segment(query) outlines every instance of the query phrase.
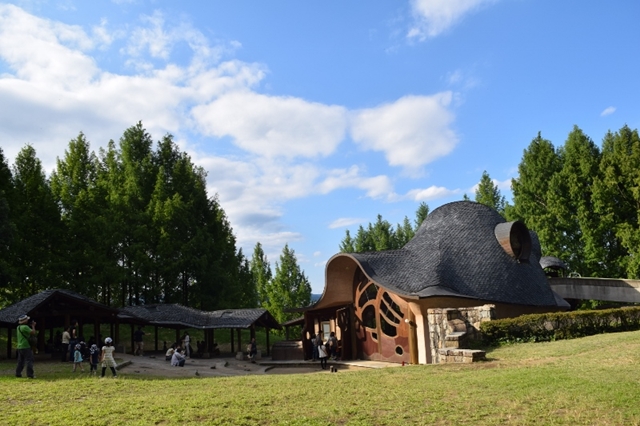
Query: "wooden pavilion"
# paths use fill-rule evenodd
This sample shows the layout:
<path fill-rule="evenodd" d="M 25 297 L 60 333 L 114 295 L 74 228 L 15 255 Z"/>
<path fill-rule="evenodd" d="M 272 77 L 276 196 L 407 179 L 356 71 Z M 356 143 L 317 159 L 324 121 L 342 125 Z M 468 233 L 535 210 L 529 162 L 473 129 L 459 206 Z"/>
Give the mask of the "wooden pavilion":
<path fill-rule="evenodd" d="M 207 351 L 213 351 L 214 341 L 214 333 L 216 329 L 229 329 L 231 338 L 231 351 L 235 352 L 234 330 L 237 337 L 237 347 L 240 351 L 242 346 L 240 330 L 249 329 L 253 338 L 257 327 L 265 327 L 267 334 L 267 355 L 269 351 L 269 329 L 281 329 L 280 325 L 266 309 L 235 309 L 212 311 L 202 311 L 177 304 L 161 304 L 134 306 L 119 309 L 104 305 L 70 290 L 53 289 L 46 290 L 0 310 L 0 327 L 7 329 L 7 358 L 11 358 L 12 341 L 19 315 L 27 314 L 36 321 L 36 328 L 38 332 L 38 350 L 43 353 L 47 344 L 55 344 L 54 330 L 67 327 L 76 321 L 80 337 L 86 326 L 91 326 L 91 332 L 96 341 L 101 340 L 100 331 L 102 324 L 110 324 L 110 334 L 116 342 L 120 342 L 120 325 L 127 324 L 131 327 L 131 348 L 133 348 L 133 332 L 135 326 L 155 326 L 155 350 L 159 350 L 158 341 L 158 327 L 176 329 L 176 341 L 180 340 L 180 331 L 189 328 L 205 330 L 205 343 Z"/>

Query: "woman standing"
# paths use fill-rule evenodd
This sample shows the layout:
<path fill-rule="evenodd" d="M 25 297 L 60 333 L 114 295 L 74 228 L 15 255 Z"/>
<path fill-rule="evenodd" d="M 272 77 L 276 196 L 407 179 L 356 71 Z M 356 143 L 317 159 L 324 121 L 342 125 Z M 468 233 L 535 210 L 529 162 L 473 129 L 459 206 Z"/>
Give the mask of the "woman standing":
<path fill-rule="evenodd" d="M 62 357 L 61 361 L 66 363 L 67 359 L 67 354 L 69 351 L 70 336 L 69 327 L 65 327 L 64 331 L 63 331 L 61 340 L 62 352 Z"/>

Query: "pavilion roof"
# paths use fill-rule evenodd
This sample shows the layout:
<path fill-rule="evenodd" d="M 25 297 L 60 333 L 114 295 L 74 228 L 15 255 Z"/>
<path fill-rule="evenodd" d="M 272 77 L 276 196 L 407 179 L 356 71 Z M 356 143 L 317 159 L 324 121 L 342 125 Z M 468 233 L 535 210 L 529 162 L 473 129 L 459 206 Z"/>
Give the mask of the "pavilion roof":
<path fill-rule="evenodd" d="M 134 318 L 142 319 L 150 324 L 168 327 L 178 326 L 200 329 L 239 328 L 243 329 L 256 326 L 280 329 L 280 325 L 268 311 L 262 308 L 246 309 L 231 309 L 211 311 L 203 311 L 178 304 L 150 304 L 152 305 L 131 306 L 122 308 L 119 316 L 121 319 Z"/>

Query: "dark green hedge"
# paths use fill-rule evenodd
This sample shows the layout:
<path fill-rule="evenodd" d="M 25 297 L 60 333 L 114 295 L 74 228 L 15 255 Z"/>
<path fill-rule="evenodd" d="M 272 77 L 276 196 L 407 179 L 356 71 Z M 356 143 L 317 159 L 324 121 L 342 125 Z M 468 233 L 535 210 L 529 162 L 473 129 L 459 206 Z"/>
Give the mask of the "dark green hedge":
<path fill-rule="evenodd" d="M 613 309 L 586 311 L 578 311 L 525 315 L 514 318 L 490 321 L 481 323 L 480 328 L 484 344 L 491 346 L 499 345 L 503 343 L 528 342 L 540 342 L 581 337 L 603 333 L 638 330 L 640 329 L 640 307 L 626 307 Z"/>

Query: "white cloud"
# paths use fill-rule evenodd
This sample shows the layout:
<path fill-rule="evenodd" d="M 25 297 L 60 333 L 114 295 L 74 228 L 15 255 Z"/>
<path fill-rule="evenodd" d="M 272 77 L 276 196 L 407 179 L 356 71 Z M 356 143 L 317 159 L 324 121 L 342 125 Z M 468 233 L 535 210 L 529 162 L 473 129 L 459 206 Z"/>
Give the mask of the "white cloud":
<path fill-rule="evenodd" d="M 101 70 L 89 53 L 94 47 L 108 45 L 115 35 L 108 32 L 105 21 L 91 36 L 78 27 L 38 18 L 12 5 L 0 5 L 0 58 L 11 72 L 0 75 L 0 140 L 11 141 L 3 146 L 7 158 L 14 157 L 27 142 L 33 145 L 46 168 L 50 170 L 55 163 L 55 157 L 61 155 L 67 142 L 82 130 L 94 144 L 103 145 L 111 138 L 116 139 L 123 130 L 141 120 L 149 132 L 157 138 L 168 132 L 178 135 L 191 127 L 191 117 L 185 113 L 191 105 L 206 102 L 229 91 L 245 89 L 258 83 L 265 75 L 264 67 L 230 60 L 208 68 L 202 61 L 181 67 L 174 64 L 139 75 L 118 75 Z M 207 50 L 198 46 L 199 51 L 194 51 L 194 57 L 204 54 L 198 52 Z"/>
<path fill-rule="evenodd" d="M 327 227 L 330 229 L 334 229 L 346 227 L 353 225 L 362 223 L 366 221 L 366 219 L 360 218 L 339 218 L 335 220 Z"/>
<path fill-rule="evenodd" d="M 616 111 L 616 108 L 612 106 L 609 106 L 601 112 L 600 116 L 604 117 L 612 114 Z"/>
<path fill-rule="evenodd" d="M 456 24 L 466 15 L 476 11 L 483 6 L 496 2 L 498 0 L 411 0 L 411 7 L 412 13 L 415 19 L 414 26 L 410 28 L 407 37 L 410 39 L 417 39 L 421 41 L 437 36 Z"/>
<path fill-rule="evenodd" d="M 385 175 L 381 175 L 370 177 L 364 176 L 361 169 L 357 166 L 353 166 L 348 169 L 336 169 L 329 171 L 324 179 L 318 186 L 320 193 L 325 194 L 338 189 L 349 188 L 356 188 L 365 190 L 368 197 L 377 198 L 391 197 L 393 194 L 393 186 L 389 178 Z"/>
<path fill-rule="evenodd" d="M 450 152 L 458 140 L 451 127 L 454 117 L 451 111 L 452 92 L 445 92 L 430 96 L 409 96 L 388 104 L 351 113 L 344 106 L 328 105 L 292 97 L 263 95 L 255 91 L 268 73 L 266 65 L 219 59 L 241 45 L 234 41 L 212 46 L 203 35 L 183 22 L 170 31 L 165 17 L 158 13 L 144 18 L 139 28 L 133 24 L 114 31 L 106 20 L 88 30 L 36 17 L 14 6 L 0 5 L 0 59 L 8 70 L 0 79 L 0 142 L 9 162 L 26 143 L 33 144 L 46 170 L 52 171 L 56 157 L 63 155 L 69 141 L 82 130 L 95 150 L 121 135 L 124 130 L 140 120 L 156 141 L 168 132 L 174 134 L 182 149 L 188 151 L 194 162 L 208 171 L 208 190 L 210 195 L 217 194 L 233 226 L 239 246 L 250 247 L 260 240 L 267 253 L 278 255 L 284 244 L 302 240 L 302 234 L 285 229 L 281 222 L 285 203 L 290 200 L 326 194 L 343 189 L 357 189 L 367 197 L 391 201 L 406 198 L 395 193 L 392 180 L 384 174 L 371 175 L 361 166 L 334 168 L 323 167 L 308 160 L 335 154 L 348 131 L 360 148 L 383 152 L 390 164 L 413 170 Z M 114 40 L 127 40 L 139 36 L 138 42 L 128 44 L 125 51 L 142 71 L 124 75 L 102 69 L 92 54 L 97 49 L 114 49 Z M 172 58 L 176 44 L 188 44 L 192 55 L 186 63 L 179 65 Z M 410 194 L 413 199 L 426 200 L 446 192 L 444 188 L 433 187 Z M 230 147 L 227 138 L 240 148 Z"/>
<path fill-rule="evenodd" d="M 356 112 L 352 118 L 351 131 L 352 137 L 362 148 L 385 152 L 384 153 L 390 165 L 403 167 L 413 171 L 417 170 L 422 166 L 450 153 L 458 142 L 457 136 L 450 126 L 454 119 L 454 113 L 449 109 L 453 96 L 452 92 L 447 91 L 430 96 L 410 96 L 404 97 L 393 103 Z"/>
<path fill-rule="evenodd" d="M 225 95 L 206 105 L 202 105 L 193 109 L 193 115 L 200 128 L 205 134 L 218 137 L 231 136 L 235 144 L 247 151 L 264 157 L 307 157 L 326 156 L 334 152 L 339 143 L 343 140 L 347 122 L 345 108 L 306 101 L 301 98 L 268 96 L 246 91 Z"/>
<path fill-rule="evenodd" d="M 415 201 L 429 201 L 444 198 L 459 193 L 459 190 L 451 190 L 444 187 L 432 186 L 424 189 L 415 189 L 411 190 L 407 193 L 406 197 Z"/>
<path fill-rule="evenodd" d="M 326 265 L 328 260 L 325 260 L 320 262 L 314 263 L 314 266 L 320 268 L 320 267 L 324 268 Z"/>

